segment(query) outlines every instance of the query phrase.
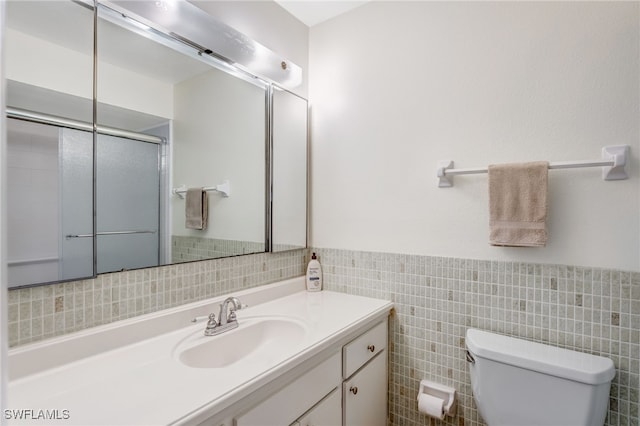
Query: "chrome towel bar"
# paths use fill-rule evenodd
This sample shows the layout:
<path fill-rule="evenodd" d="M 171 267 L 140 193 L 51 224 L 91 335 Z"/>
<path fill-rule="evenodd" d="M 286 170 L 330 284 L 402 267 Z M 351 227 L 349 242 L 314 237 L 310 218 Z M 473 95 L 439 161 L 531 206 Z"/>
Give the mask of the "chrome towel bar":
<path fill-rule="evenodd" d="M 154 234 L 158 231 L 152 230 L 140 230 L 138 231 L 115 231 L 99 232 L 96 234 L 97 236 L 110 235 L 117 235 L 140 234 Z M 77 238 L 89 238 L 94 236 L 94 234 L 71 234 L 64 237 L 68 239 Z"/>

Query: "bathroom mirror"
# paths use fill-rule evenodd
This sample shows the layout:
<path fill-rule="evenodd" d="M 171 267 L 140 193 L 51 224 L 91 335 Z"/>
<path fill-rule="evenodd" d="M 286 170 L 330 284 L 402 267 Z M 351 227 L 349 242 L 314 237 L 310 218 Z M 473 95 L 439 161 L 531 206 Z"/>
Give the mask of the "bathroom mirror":
<path fill-rule="evenodd" d="M 303 248 L 307 246 L 307 210 L 308 108 L 306 100 L 284 89 L 274 85 L 272 95 L 272 158 L 271 162 L 272 170 L 272 211 L 271 250 L 275 252 Z"/>
<path fill-rule="evenodd" d="M 98 126 L 125 130 L 124 135 L 98 136 L 96 148 L 97 168 L 97 273 L 180 262 L 238 255 L 265 251 L 266 126 L 267 84 L 261 80 L 228 73 L 222 64 L 199 50 L 153 30 L 142 30 L 139 23 L 99 5 L 98 11 L 97 46 L 98 67 L 97 76 Z M 206 188 L 208 211 L 205 229 L 190 229 L 185 226 L 186 188 Z"/>
<path fill-rule="evenodd" d="M 5 38 L 5 61 L 7 97 L 7 243 L 8 279 L 9 287 L 93 276 L 93 245 L 89 237 L 87 244 L 73 252 L 65 251 L 63 233 L 64 221 L 71 219 L 84 226 L 92 233 L 93 213 L 92 166 L 93 68 L 93 8 L 69 1 L 8 1 L 6 5 Z M 64 135 L 72 127 L 81 127 L 88 138 L 88 151 L 74 153 L 64 142 Z M 64 198 L 75 197 L 78 207 L 72 219 L 61 208 Z M 75 176 L 74 171 L 65 169 L 68 164 L 81 164 L 88 176 Z M 85 261 L 76 261 L 79 254 Z M 63 181 L 69 182 L 70 186 L 63 186 Z"/>
<path fill-rule="evenodd" d="M 93 136 L 93 7 L 75 1 L 7 2 L 7 102 L 8 122 L 9 288 L 90 277 L 99 273 L 258 252 L 266 250 L 267 127 L 268 83 L 237 70 L 187 44 L 153 30 L 103 6 L 98 6 L 97 47 L 96 123 L 99 132 Z M 186 229 L 184 190 L 190 187 L 208 187 L 208 224 L 205 230 Z"/>

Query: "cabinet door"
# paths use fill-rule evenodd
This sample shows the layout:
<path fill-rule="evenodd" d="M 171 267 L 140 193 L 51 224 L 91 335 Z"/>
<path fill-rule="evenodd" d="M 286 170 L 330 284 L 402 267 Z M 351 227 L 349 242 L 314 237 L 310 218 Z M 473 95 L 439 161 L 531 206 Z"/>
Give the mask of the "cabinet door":
<path fill-rule="evenodd" d="M 334 389 L 339 388 L 341 364 L 340 352 L 336 352 L 331 357 L 310 370 L 295 380 L 243 414 L 234 417 L 234 426 L 276 426 L 289 425 L 320 401 Z"/>
<path fill-rule="evenodd" d="M 342 426 L 341 393 L 339 388 L 335 390 L 311 410 L 299 419 L 295 426 Z"/>
<path fill-rule="evenodd" d="M 343 383 L 344 426 L 385 426 L 387 421 L 387 382 L 386 359 L 386 350 L 380 353 L 358 372 L 348 380 Z"/>

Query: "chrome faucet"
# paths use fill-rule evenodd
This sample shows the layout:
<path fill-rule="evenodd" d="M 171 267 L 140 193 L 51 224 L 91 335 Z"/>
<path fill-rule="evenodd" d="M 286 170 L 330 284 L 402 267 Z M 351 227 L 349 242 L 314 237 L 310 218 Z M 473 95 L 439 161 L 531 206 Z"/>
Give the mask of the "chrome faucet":
<path fill-rule="evenodd" d="M 237 326 L 237 321 L 235 312 L 243 307 L 239 299 L 235 297 L 229 297 L 220 305 L 219 322 L 219 326 L 223 326 L 232 322 L 235 322 Z M 229 303 L 233 303 L 233 307 L 228 311 L 228 307 Z"/>
<path fill-rule="evenodd" d="M 236 311 L 247 306 L 241 304 L 240 300 L 235 297 L 228 297 L 220 306 L 220 311 L 218 317 L 218 321 L 216 321 L 215 314 L 213 313 L 209 315 L 207 324 L 204 332 L 205 336 L 213 336 L 232 329 L 236 328 L 238 324 L 236 316 Z M 229 303 L 234 306 L 229 307 Z"/>

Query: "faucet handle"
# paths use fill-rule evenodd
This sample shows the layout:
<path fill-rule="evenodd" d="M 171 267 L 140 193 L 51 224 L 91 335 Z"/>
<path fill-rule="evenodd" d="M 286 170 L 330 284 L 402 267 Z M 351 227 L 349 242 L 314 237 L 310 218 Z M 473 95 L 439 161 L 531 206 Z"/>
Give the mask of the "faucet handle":
<path fill-rule="evenodd" d="M 205 336 L 211 336 L 218 325 L 214 313 L 211 313 L 208 317 L 208 321 L 204 332 Z"/>
<path fill-rule="evenodd" d="M 236 313 L 237 310 L 240 310 L 244 308 L 247 308 L 248 306 L 249 305 L 245 304 L 238 303 L 235 308 L 233 307 L 230 308 L 229 314 L 228 321 L 235 321 L 237 320 Z"/>

